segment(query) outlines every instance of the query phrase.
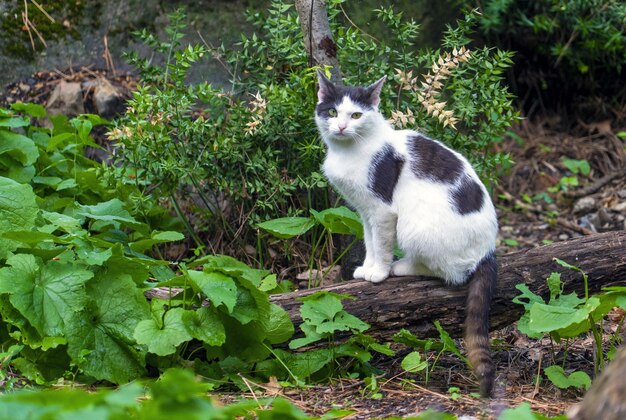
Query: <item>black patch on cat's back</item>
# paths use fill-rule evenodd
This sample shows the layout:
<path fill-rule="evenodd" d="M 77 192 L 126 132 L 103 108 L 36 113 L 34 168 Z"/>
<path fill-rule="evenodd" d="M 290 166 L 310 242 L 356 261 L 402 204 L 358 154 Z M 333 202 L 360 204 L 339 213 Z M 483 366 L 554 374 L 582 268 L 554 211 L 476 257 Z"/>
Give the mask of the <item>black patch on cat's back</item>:
<path fill-rule="evenodd" d="M 387 143 L 381 150 L 374 155 L 370 164 L 368 188 L 377 196 L 383 200 L 386 204 L 391 204 L 395 188 L 404 165 L 404 159 L 395 152 L 394 148 Z"/>
<path fill-rule="evenodd" d="M 479 212 L 482 208 L 484 203 L 484 192 L 479 184 L 469 176 L 464 176 L 461 180 L 460 184 L 450 191 L 453 207 L 459 214 L 464 215 L 475 212 Z"/>
<path fill-rule="evenodd" d="M 408 138 L 408 148 L 411 159 L 411 168 L 414 174 L 419 178 L 426 178 L 443 183 L 452 183 L 457 180 L 464 170 L 462 161 L 452 152 L 438 143 L 421 135 Z"/>

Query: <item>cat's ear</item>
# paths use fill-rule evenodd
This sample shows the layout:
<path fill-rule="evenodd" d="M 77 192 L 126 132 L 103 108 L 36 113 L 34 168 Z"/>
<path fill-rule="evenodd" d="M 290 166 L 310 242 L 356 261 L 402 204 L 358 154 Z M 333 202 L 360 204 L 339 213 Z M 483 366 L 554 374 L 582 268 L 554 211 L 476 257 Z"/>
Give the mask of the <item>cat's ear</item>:
<path fill-rule="evenodd" d="M 386 80 L 386 76 L 384 76 L 371 85 L 366 88 L 367 93 L 368 92 L 371 104 L 375 108 L 377 108 L 380 102 L 380 96 L 383 85 Z"/>
<path fill-rule="evenodd" d="M 323 102 L 335 93 L 335 86 L 326 76 L 323 71 L 317 70 L 319 86 L 318 91 L 318 101 Z"/>

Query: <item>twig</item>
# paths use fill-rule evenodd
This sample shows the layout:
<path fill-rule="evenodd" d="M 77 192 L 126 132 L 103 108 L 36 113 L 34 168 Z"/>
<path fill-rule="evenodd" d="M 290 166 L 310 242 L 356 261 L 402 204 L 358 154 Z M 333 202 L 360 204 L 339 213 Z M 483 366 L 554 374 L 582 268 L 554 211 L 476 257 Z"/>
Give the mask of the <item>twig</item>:
<path fill-rule="evenodd" d="M 21 13 L 24 24 L 25 27 L 28 33 L 30 40 L 32 49 L 35 50 L 35 46 L 31 31 L 30 32 L 30 27 L 28 23 L 29 22 L 28 17 L 28 8 L 26 0 L 24 0 L 24 5 L 25 9 Z"/>
<path fill-rule="evenodd" d="M 566 228 L 574 231 L 579 233 L 583 235 L 590 235 L 594 234 L 594 232 L 588 229 L 578 225 L 561 217 L 558 217 L 556 221 L 560 225 Z"/>
<path fill-rule="evenodd" d="M 112 71 L 113 75 L 113 76 L 117 76 L 117 74 L 115 66 L 113 62 L 113 60 L 108 47 L 108 37 L 106 33 L 103 38 L 104 48 L 103 57 L 105 60 L 106 65 L 108 70 Z"/>
<path fill-rule="evenodd" d="M 30 1 L 53 23 L 56 22 L 54 18 L 49 15 L 37 1 L 33 0 Z"/>
<path fill-rule="evenodd" d="M 586 196 L 594 193 L 608 183 L 617 178 L 626 176 L 626 167 L 606 175 L 593 183 L 582 188 L 563 192 L 563 196 L 570 198 L 577 198 Z"/>

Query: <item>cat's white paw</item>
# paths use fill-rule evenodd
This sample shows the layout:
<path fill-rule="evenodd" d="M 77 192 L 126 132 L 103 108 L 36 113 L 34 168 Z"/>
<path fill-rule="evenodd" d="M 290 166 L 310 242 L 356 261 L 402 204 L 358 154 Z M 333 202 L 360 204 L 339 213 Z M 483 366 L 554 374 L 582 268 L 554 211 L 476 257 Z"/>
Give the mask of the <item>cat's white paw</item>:
<path fill-rule="evenodd" d="M 358 279 L 363 279 L 365 278 L 365 274 L 367 270 L 364 266 L 360 266 L 356 268 L 353 274 L 353 278 Z"/>
<path fill-rule="evenodd" d="M 416 269 L 412 261 L 405 259 L 401 259 L 394 262 L 391 267 L 391 273 L 395 276 L 411 276 L 416 275 Z"/>
<path fill-rule="evenodd" d="M 363 278 L 364 280 L 369 281 L 373 283 L 377 283 L 381 282 L 389 277 L 390 271 L 389 267 L 386 268 L 374 266 L 366 270 L 365 270 Z"/>

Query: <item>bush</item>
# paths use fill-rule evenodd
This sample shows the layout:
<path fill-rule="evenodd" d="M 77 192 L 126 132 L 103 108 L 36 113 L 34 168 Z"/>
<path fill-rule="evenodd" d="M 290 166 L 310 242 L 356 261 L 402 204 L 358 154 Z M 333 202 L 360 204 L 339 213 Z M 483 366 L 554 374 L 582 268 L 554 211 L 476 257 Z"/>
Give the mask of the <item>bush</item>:
<path fill-rule="evenodd" d="M 165 198 L 181 214 L 202 216 L 188 217 L 188 229 L 192 234 L 202 228 L 201 220 L 208 220 L 214 247 L 220 236 L 230 240 L 245 239 L 242 243 L 251 243 L 257 222 L 281 215 L 296 215 L 310 208 L 328 208 L 327 184 L 319 170 L 324 150 L 312 119 L 316 98 L 316 69 L 310 68 L 297 16 L 291 4 L 278 0 L 264 13 L 251 14 L 249 18 L 260 32 L 243 37 L 238 50 L 220 48 L 211 52 L 226 64 L 232 76 L 231 89 L 217 89 L 205 83 L 189 85 L 185 83 L 186 72 L 195 62 L 209 54 L 204 46 L 181 44 L 184 15 L 179 11 L 170 17 L 169 40 L 161 41 L 144 31 L 139 37 L 167 59 L 163 68 L 135 55 L 129 56 L 142 74 L 142 83 L 130 102 L 129 112 L 117 124 L 111 135 L 119 144 L 118 161 L 123 169 L 119 175 L 136 185 L 146 194 Z M 490 150 L 517 116 L 511 105 L 511 96 L 501 84 L 502 73 L 511 63 L 511 54 L 485 48 L 468 50 L 470 28 L 475 18 L 472 14 L 445 33 L 442 50 L 417 51 L 413 43 L 418 33 L 418 24 L 404 20 L 390 8 L 373 11 L 390 29 L 392 40 L 379 41 L 355 28 L 339 23 L 340 0 L 328 2 L 329 14 L 339 52 L 339 59 L 348 84 L 370 83 L 383 75 L 388 76 L 382 109 L 396 124 L 414 127 L 453 146 L 468 155 L 486 179 L 495 180 L 497 168 L 510 162 L 508 157 Z M 197 246 L 204 241 L 196 236 Z M 417 75 L 429 71 L 424 78 Z"/>
<path fill-rule="evenodd" d="M 536 2 L 505 0 L 491 0 L 476 2 L 472 0 L 463 2 L 472 8 L 482 5 L 480 23 L 481 30 L 489 42 L 518 52 L 518 57 L 515 76 L 520 94 L 528 93 L 535 96 L 540 92 L 543 104 L 568 108 L 568 104 L 589 103 L 586 97 L 590 95 L 599 96 L 614 101 L 623 101 L 625 93 L 623 65 L 626 61 L 626 35 L 623 30 L 626 19 L 626 3 L 618 0 L 555 0 Z"/>

